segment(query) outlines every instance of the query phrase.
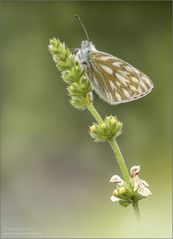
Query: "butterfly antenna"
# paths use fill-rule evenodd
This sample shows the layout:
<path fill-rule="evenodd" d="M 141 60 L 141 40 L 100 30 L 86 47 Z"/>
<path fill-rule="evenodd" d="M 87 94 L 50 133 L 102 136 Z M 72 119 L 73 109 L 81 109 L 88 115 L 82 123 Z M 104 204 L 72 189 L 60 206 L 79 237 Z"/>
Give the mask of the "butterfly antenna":
<path fill-rule="evenodd" d="M 84 25 L 78 15 L 75 15 L 75 17 L 76 17 L 78 21 L 85 33 L 88 41 L 89 41 L 89 36 Z"/>

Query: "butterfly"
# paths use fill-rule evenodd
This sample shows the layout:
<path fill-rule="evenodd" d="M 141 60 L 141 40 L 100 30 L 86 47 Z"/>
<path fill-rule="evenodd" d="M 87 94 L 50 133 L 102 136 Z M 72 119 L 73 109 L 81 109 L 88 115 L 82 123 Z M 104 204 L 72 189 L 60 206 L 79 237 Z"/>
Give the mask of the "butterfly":
<path fill-rule="evenodd" d="M 93 89 L 99 97 L 111 105 L 115 105 L 139 99 L 150 93 L 153 87 L 154 87 L 153 83 L 149 77 L 141 71 L 137 69 L 130 64 L 124 61 L 119 58 L 107 53 L 100 51 L 96 50 L 95 46 L 90 40 L 87 32 L 83 24 L 78 16 L 75 16 L 78 20 L 86 34 L 87 40 L 82 41 L 81 48 L 76 49 L 76 53 L 75 56 L 76 60 L 80 66 L 85 68 L 86 75 L 89 77 Z"/>

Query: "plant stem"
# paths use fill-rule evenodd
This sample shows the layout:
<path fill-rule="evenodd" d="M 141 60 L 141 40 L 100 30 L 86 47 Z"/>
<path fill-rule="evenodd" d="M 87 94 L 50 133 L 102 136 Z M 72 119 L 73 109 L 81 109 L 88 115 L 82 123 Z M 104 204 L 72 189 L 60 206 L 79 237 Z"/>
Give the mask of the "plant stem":
<path fill-rule="evenodd" d="M 120 149 L 115 139 L 110 140 L 112 141 L 108 141 L 111 146 L 116 157 L 120 167 L 122 173 L 125 181 L 128 185 L 129 184 L 130 178 L 125 162 L 120 150 Z M 91 102 L 87 107 L 89 111 L 99 124 L 102 124 L 104 121 L 103 120 Z"/>
<path fill-rule="evenodd" d="M 130 181 L 130 178 L 129 173 L 124 160 L 123 156 L 117 143 L 115 139 L 113 138 L 110 142 L 109 140 L 109 144 L 110 144 L 115 155 L 119 164 L 119 166 L 123 175 L 124 179 L 124 180 L 128 185 Z"/>
<path fill-rule="evenodd" d="M 130 176 L 124 160 L 123 156 L 117 143 L 114 137 L 112 140 L 108 141 L 114 153 L 119 164 L 119 166 L 121 170 L 124 180 L 127 184 L 128 185 L 130 185 Z M 91 101 L 90 103 L 87 107 L 87 108 L 92 115 L 98 123 L 99 124 L 105 123 L 93 105 Z M 135 214 L 139 220 L 140 218 L 140 213 L 139 208 L 138 201 L 133 201 L 132 204 L 133 208 L 134 208 Z"/>
<path fill-rule="evenodd" d="M 96 120 L 98 123 L 99 124 L 105 123 L 104 122 L 103 120 L 93 105 L 91 101 L 90 103 L 87 107 L 87 108 L 92 115 Z"/>
<path fill-rule="evenodd" d="M 133 201 L 132 205 L 134 209 L 136 217 L 139 219 L 140 219 L 140 213 L 138 201 Z"/>

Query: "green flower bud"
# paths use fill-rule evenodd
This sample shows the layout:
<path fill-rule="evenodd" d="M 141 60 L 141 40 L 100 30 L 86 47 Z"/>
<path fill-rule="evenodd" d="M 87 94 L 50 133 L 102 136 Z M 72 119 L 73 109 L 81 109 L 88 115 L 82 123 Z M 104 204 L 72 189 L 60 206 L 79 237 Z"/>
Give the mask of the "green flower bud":
<path fill-rule="evenodd" d="M 112 118 L 111 117 L 110 122 L 112 125 L 116 124 L 117 120 L 114 119 L 116 118 Z"/>
<path fill-rule="evenodd" d="M 111 140 L 119 135 L 120 135 L 122 127 L 122 123 L 118 121 L 119 120 L 115 117 L 111 116 L 105 118 L 104 123 L 100 124 L 94 124 L 95 128 L 94 129 L 96 130 L 92 131 L 90 129 L 90 134 L 93 139 L 97 142 L 102 142 Z"/>
<path fill-rule="evenodd" d="M 125 193 L 126 192 L 126 188 L 124 187 L 120 187 L 118 190 L 120 195 Z"/>
<path fill-rule="evenodd" d="M 95 127 L 97 126 L 93 125 L 90 127 L 90 130 L 93 134 L 95 132 L 97 128 Z"/>
<path fill-rule="evenodd" d="M 70 98 L 71 96 L 70 102 L 75 108 L 83 110 L 84 109 L 90 104 L 93 98 L 92 95 L 92 89 L 91 84 L 89 80 L 85 74 L 85 70 L 77 63 L 75 59 L 75 55 L 73 55 L 65 45 L 65 44 L 60 42 L 58 39 L 54 38 L 49 41 L 49 45 L 48 47 L 51 54 L 56 64 L 56 66 L 60 71 L 62 75 L 63 80 L 69 85 L 67 88 Z"/>
<path fill-rule="evenodd" d="M 102 123 L 100 127 L 103 129 L 106 129 L 106 124 L 104 123 Z"/>
<path fill-rule="evenodd" d="M 69 86 L 69 91 L 74 91 L 75 89 L 76 88 L 72 85 Z"/>
<path fill-rule="evenodd" d="M 121 187 L 119 188 L 114 190 L 113 192 L 113 196 L 117 196 L 115 197 L 120 196 L 121 196 L 121 195 L 126 193 L 127 191 L 125 187 Z"/>
<path fill-rule="evenodd" d="M 116 198 L 119 194 L 118 188 L 117 190 L 116 188 L 113 192 L 113 196 L 116 196 Z"/>
<path fill-rule="evenodd" d="M 73 96 L 72 94 L 68 94 L 71 95 L 71 97 L 70 101 L 71 105 L 75 107 L 77 109 L 81 110 L 85 110 L 88 104 L 90 104 L 90 103 L 92 99 L 92 94 L 90 91 L 89 93 L 83 96 L 77 93 L 78 94 L 74 93 Z"/>
<path fill-rule="evenodd" d="M 56 64 L 56 65 L 60 71 L 68 70 L 72 67 L 76 65 L 76 63 L 74 55 L 70 54 L 69 50 L 65 46 L 65 44 L 60 42 L 58 39 L 54 38 L 49 41 L 49 43 L 50 43 L 48 47 L 50 52 L 51 53 L 54 60 Z"/>
<path fill-rule="evenodd" d="M 68 84 L 71 84 L 75 82 L 79 82 L 81 77 L 84 75 L 84 69 L 83 69 L 78 65 L 75 66 L 70 69 L 72 70 L 65 71 L 62 76 L 63 80 Z"/>

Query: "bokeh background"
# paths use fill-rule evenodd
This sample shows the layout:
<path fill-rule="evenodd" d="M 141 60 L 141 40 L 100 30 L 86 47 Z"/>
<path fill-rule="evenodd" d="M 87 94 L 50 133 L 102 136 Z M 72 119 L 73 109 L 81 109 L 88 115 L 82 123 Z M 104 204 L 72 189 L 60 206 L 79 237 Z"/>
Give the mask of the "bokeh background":
<path fill-rule="evenodd" d="M 148 2 L 117 1 L 111 2 L 59 2 L 18 2 L 2 2 L 1 9 L 2 47 L 2 114 L 1 169 L 2 187 L 1 198 L 2 238 L 68 238 L 82 237 L 89 238 L 171 238 L 172 213 L 171 160 L 171 78 L 172 74 L 171 63 L 171 2 L 164 2 L 160 1 Z M 118 141 L 129 168 L 133 165 L 141 165 L 141 177 L 149 182 L 153 195 L 140 203 L 141 215 L 141 223 L 137 222 L 131 207 L 125 209 L 109 200 L 114 187 L 109 182 L 110 177 L 115 173 L 121 175 L 118 165 L 109 146 L 105 143 L 95 144 L 88 134 L 88 127 L 94 121 L 87 111 L 78 111 L 69 104 L 65 83 L 61 79 L 52 59 L 47 47 L 49 39 L 54 36 L 58 37 L 71 48 L 79 47 L 85 36 L 73 15 L 79 15 L 83 21 L 92 40 L 98 49 L 112 54 L 129 62 L 149 75 L 154 83 L 155 87 L 151 94 L 138 101 L 116 106 L 111 106 L 103 102 L 95 95 L 94 104 L 103 117 L 110 114 L 116 115 L 124 124 L 124 131 Z"/>

